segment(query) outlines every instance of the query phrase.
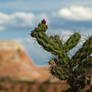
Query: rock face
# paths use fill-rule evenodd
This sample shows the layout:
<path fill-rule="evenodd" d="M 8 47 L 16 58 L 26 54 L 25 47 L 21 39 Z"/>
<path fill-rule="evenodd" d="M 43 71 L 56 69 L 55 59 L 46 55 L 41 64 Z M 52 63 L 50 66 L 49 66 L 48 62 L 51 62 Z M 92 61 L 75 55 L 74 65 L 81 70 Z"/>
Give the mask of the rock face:
<path fill-rule="evenodd" d="M 48 80 L 48 79 L 50 75 L 47 67 L 37 67 L 27 55 L 24 50 L 23 48 L 18 42 L 14 41 L 0 41 L 0 77 L 8 77 L 19 80 L 27 80 L 34 81 L 38 81 L 42 82 Z"/>

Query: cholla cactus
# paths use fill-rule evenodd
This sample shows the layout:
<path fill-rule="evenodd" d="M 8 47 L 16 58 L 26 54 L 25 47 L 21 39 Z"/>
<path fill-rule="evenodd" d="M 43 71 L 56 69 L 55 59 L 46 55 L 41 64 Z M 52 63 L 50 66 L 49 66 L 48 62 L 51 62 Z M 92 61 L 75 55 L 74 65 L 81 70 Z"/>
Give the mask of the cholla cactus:
<path fill-rule="evenodd" d="M 47 31 L 48 27 L 46 24 L 45 18 L 43 21 L 42 19 L 42 22 L 38 24 L 38 28 L 37 26 L 31 33 L 31 36 L 35 38 L 36 38 L 37 42 L 47 51 L 53 54 L 56 58 L 53 59 L 48 62 L 50 65 L 50 72 L 56 77 L 61 80 L 67 80 L 67 81 L 71 88 L 68 90 L 66 91 L 71 92 L 80 92 L 80 89 L 84 88 L 86 84 L 86 77 L 90 75 L 91 71 L 90 72 L 92 65 L 92 56 L 89 55 L 92 53 L 92 36 L 91 36 L 85 41 L 83 45 L 72 57 L 73 58 L 69 58 L 69 56 L 67 54 L 69 51 L 77 45 L 81 37 L 82 36 L 78 33 L 77 32 L 75 33 L 63 44 L 61 39 L 60 39 L 59 35 L 49 36 L 45 33 Z"/>

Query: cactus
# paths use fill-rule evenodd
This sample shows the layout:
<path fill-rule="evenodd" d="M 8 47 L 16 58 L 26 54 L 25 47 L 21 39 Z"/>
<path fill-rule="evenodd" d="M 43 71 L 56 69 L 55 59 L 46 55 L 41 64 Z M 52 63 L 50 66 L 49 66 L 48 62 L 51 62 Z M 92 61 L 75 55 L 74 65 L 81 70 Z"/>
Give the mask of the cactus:
<path fill-rule="evenodd" d="M 50 70 L 51 74 L 58 78 L 58 79 L 63 80 L 67 80 L 67 82 L 70 86 L 71 88 L 65 92 L 69 92 L 69 90 L 71 90 L 70 92 L 81 92 L 80 90 L 85 87 L 85 86 L 87 83 L 87 79 L 86 79 L 89 75 L 90 73 L 91 75 L 92 60 L 92 56 L 89 55 L 92 53 L 92 36 L 91 36 L 85 41 L 83 45 L 72 57 L 73 58 L 69 58 L 68 54 L 67 53 L 78 44 L 79 40 L 80 42 L 81 35 L 77 32 L 72 35 L 71 36 L 65 43 L 62 43 L 62 38 L 61 40 L 59 35 L 49 36 L 45 33 L 47 31 L 48 27 L 46 24 L 45 18 L 43 21 L 42 19 L 42 22 L 38 24 L 38 28 L 37 26 L 31 33 L 31 36 L 35 38 L 36 38 L 37 42 L 47 51 L 54 55 L 56 57 L 52 59 L 48 62 L 50 65 Z"/>

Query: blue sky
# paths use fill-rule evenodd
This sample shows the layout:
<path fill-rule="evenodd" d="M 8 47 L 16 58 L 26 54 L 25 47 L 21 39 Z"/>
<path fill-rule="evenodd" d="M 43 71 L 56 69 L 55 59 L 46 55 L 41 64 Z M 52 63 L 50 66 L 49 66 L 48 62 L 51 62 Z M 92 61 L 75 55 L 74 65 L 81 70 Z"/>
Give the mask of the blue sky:
<path fill-rule="evenodd" d="M 35 63 L 39 65 L 46 65 L 48 61 L 51 57 L 51 54 L 42 49 L 42 47 L 37 44 L 36 40 L 30 37 L 30 33 L 37 24 L 44 18 L 48 21 L 47 22 L 49 28 L 47 32 L 48 36 L 49 35 L 59 34 L 64 41 L 66 41 L 73 32 L 80 32 L 82 35 L 82 39 L 87 37 L 89 33 L 91 36 L 92 32 L 92 0 L 0 0 L 0 40 L 15 40 L 22 44 L 25 50 L 30 57 L 31 58 L 32 58 Z M 86 35 L 85 37 L 83 36 Z"/>

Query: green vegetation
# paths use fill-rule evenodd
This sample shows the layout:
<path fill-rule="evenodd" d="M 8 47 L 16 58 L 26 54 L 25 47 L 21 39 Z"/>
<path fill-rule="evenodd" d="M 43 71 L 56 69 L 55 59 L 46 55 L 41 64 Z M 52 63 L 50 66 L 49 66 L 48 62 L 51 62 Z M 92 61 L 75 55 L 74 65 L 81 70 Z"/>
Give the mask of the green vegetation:
<path fill-rule="evenodd" d="M 72 35 L 71 36 L 64 44 L 62 41 L 62 40 L 59 35 L 49 36 L 45 33 L 47 31 L 48 27 L 45 20 L 41 20 L 43 21 L 37 25 L 39 26 L 37 27 L 31 32 L 31 36 L 35 38 L 36 38 L 37 41 L 43 48 L 44 49 L 54 55 L 55 57 L 53 58 L 49 61 L 48 62 L 50 65 L 50 72 L 56 77 L 61 80 L 67 80 L 67 82 L 70 86 L 71 88 L 64 92 L 82 92 L 82 89 L 85 88 L 86 84 L 87 86 L 90 79 L 91 70 L 92 64 L 92 56 L 89 55 L 92 53 L 92 36 L 91 36 L 84 42 L 82 46 L 72 57 L 73 58 L 69 58 L 68 53 L 68 52 L 76 46 L 80 40 L 81 36 L 78 32 L 77 32 Z"/>

